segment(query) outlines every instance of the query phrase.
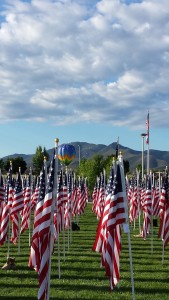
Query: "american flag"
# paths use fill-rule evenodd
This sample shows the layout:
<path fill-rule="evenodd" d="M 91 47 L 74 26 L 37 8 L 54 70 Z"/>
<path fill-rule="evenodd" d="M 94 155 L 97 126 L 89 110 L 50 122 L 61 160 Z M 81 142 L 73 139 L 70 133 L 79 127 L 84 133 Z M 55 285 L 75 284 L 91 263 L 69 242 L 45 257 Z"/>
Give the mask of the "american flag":
<path fill-rule="evenodd" d="M 96 215 L 97 213 L 97 195 L 98 193 L 97 192 L 99 184 L 99 182 L 100 178 L 97 176 L 96 180 L 92 194 L 92 198 L 91 196 L 92 200 L 92 210 Z"/>
<path fill-rule="evenodd" d="M 134 190 L 134 184 L 135 178 L 132 178 L 132 180 L 128 180 L 127 191 L 127 195 L 129 206 L 130 204 L 130 202 L 132 198 Z"/>
<path fill-rule="evenodd" d="M 98 218 L 100 218 L 103 212 L 104 205 L 105 199 L 106 188 L 105 185 L 105 178 L 104 174 L 102 174 L 100 175 L 99 184 L 98 195 L 97 199 L 97 203 L 95 211 L 96 211 L 97 217 Z"/>
<path fill-rule="evenodd" d="M 121 242 L 121 228 L 119 224 L 117 224 L 115 229 L 111 229 L 111 231 L 107 233 L 106 247 L 104 263 L 105 268 L 106 272 L 106 276 L 108 276 L 110 281 L 110 290 L 113 290 L 114 288 L 120 280 L 120 262 Z"/>
<path fill-rule="evenodd" d="M 146 238 L 150 231 L 151 220 L 152 212 L 152 188 L 151 179 L 151 175 L 148 175 L 147 180 L 147 184 L 146 188 L 144 204 L 143 203 L 144 218 L 142 231 L 142 235 L 143 239 L 147 239 Z"/>
<path fill-rule="evenodd" d="M 59 234 L 64 227 L 64 220 L 65 206 L 68 200 L 68 193 L 67 186 L 65 181 L 65 177 L 62 170 L 61 170 L 59 175 L 58 182 L 57 199 L 56 208 L 57 206 L 57 212 L 55 215 L 54 221 L 57 234 Z"/>
<path fill-rule="evenodd" d="M 130 205 L 129 216 L 130 222 L 132 222 L 138 217 L 139 211 L 140 196 L 139 183 L 135 177 L 134 185 L 133 190 L 133 191 L 130 201 Z"/>
<path fill-rule="evenodd" d="M 15 185 L 15 181 L 13 177 L 12 176 L 12 166 L 11 164 L 7 178 L 7 182 L 6 184 L 5 191 L 6 195 L 5 196 L 7 200 L 10 211 L 12 206 L 13 201 L 14 191 Z"/>
<path fill-rule="evenodd" d="M 5 195 L 5 190 L 3 182 L 3 178 L 1 175 L 0 182 L 0 224 L 1 222 L 1 217 L 3 206 Z"/>
<path fill-rule="evenodd" d="M 106 189 L 106 197 L 104 206 L 103 213 L 100 219 L 97 229 L 96 238 L 92 249 L 94 251 L 102 253 L 102 262 L 104 262 L 104 245 L 107 238 L 107 223 L 110 206 L 110 201 L 112 193 L 113 182 L 114 178 L 114 168 L 113 163 L 110 170 L 110 174 L 108 182 Z"/>
<path fill-rule="evenodd" d="M 152 189 L 152 202 L 153 216 L 159 216 L 160 211 L 159 207 L 160 193 L 160 188 L 158 184 L 157 186 L 153 186 Z"/>
<path fill-rule="evenodd" d="M 64 204 L 67 202 L 67 185 L 66 187 L 65 177 L 62 170 L 60 172 L 58 186 L 57 202 L 57 204 L 58 210 L 62 209 Z"/>
<path fill-rule="evenodd" d="M 122 182 L 120 168 L 120 166 L 117 162 L 117 167 L 116 172 L 114 178 L 113 188 L 112 192 L 111 199 L 109 214 L 108 218 L 107 227 L 108 231 L 109 231 L 117 226 L 116 225 L 125 223 L 127 218 L 125 210 L 124 196 L 124 192 L 122 188 Z"/>
<path fill-rule="evenodd" d="M 144 205 L 146 197 L 146 183 L 144 182 L 143 181 L 141 185 L 140 198 L 140 202 L 141 210 L 145 211 L 144 210 Z"/>
<path fill-rule="evenodd" d="M 49 284 L 50 277 L 49 276 L 49 265 L 50 259 L 53 249 L 54 239 L 54 235 L 52 234 L 53 228 L 50 227 L 53 226 L 54 205 L 53 200 L 57 201 L 55 200 L 57 199 L 53 199 L 53 194 L 55 166 L 55 155 L 54 155 L 51 162 L 48 179 L 46 191 L 43 205 L 43 209 L 41 219 L 41 223 L 39 227 L 40 250 L 40 266 L 38 272 L 39 277 L 39 281 L 38 300 L 45 300 L 47 299 Z"/>
<path fill-rule="evenodd" d="M 120 254 L 121 248 L 121 230 L 120 225 L 127 222 L 127 215 L 125 210 L 125 206 L 126 196 L 125 198 L 126 191 L 123 191 L 122 180 L 123 180 L 119 164 L 117 160 L 116 170 L 114 177 L 112 192 L 108 217 L 107 224 L 107 239 L 105 245 L 105 250 L 104 265 L 106 270 L 106 274 L 110 280 L 110 289 L 112 290 L 120 280 L 119 261 Z"/>
<path fill-rule="evenodd" d="M 78 195 L 78 213 L 79 215 L 83 214 L 88 200 L 87 190 L 86 187 L 86 183 L 85 178 L 79 178 L 79 182 Z"/>
<path fill-rule="evenodd" d="M 169 241 L 169 189 L 168 174 L 168 170 L 166 169 L 165 173 L 165 177 L 163 181 L 163 184 L 161 196 L 163 200 L 163 209 L 160 215 L 160 226 L 158 236 L 162 238 L 164 245 L 165 248 Z"/>
<path fill-rule="evenodd" d="M 2 209 L 1 219 L 0 228 L 0 245 L 5 244 L 3 243 L 7 240 L 9 224 L 10 220 L 10 208 L 13 198 L 13 187 L 12 172 L 12 168 L 10 167 L 8 176 L 7 177 L 7 181 L 5 187 L 5 197 Z"/>
<path fill-rule="evenodd" d="M 164 214 L 166 201 L 167 194 L 166 194 L 168 187 L 167 189 L 168 185 L 168 169 L 167 171 L 166 169 L 165 174 L 163 177 L 162 184 L 162 188 L 160 197 L 159 202 L 159 215 L 162 220 Z"/>
<path fill-rule="evenodd" d="M 72 198 L 72 216 L 75 217 L 78 213 L 78 194 L 77 179 L 76 180 L 75 175 L 73 179 L 73 183 Z"/>
<path fill-rule="evenodd" d="M 45 194 L 45 169 L 43 168 L 41 174 L 40 172 L 38 191 L 37 204 L 36 206 L 34 218 L 34 226 L 33 230 L 31 247 L 29 261 L 29 267 L 31 268 L 35 268 L 37 272 L 38 271 L 40 266 L 40 257 L 39 238 L 39 227 L 41 223 L 42 212 L 43 210 L 43 205 Z"/>
<path fill-rule="evenodd" d="M 72 176 L 73 176 L 72 172 L 68 172 L 67 177 L 67 201 L 65 207 L 65 212 L 64 216 L 65 224 L 65 228 L 70 228 L 71 224 L 72 212 Z"/>
<path fill-rule="evenodd" d="M 24 206 L 24 199 L 23 194 L 22 181 L 20 172 L 19 170 L 18 176 L 15 187 L 14 192 L 13 200 L 11 210 L 11 212 L 12 228 L 11 243 L 12 241 L 15 245 L 16 243 L 18 238 L 19 230 L 20 230 L 19 225 L 20 212 L 23 210 Z"/>
<path fill-rule="evenodd" d="M 31 198 L 31 210 L 35 210 L 38 200 L 39 194 L 40 176 L 38 176 L 37 179 L 35 188 L 33 188 L 33 190 Z"/>
<path fill-rule="evenodd" d="M 106 197 L 105 204 L 102 217 L 99 223 L 95 242 L 93 246 L 93 250 L 100 252 L 102 252 L 102 266 L 104 266 L 106 271 L 106 275 L 110 278 L 110 289 L 113 289 L 115 285 L 116 285 L 120 278 L 119 267 L 119 259 L 121 247 L 121 230 L 120 225 L 126 222 L 127 216 L 125 211 L 124 192 L 123 194 L 121 174 L 119 163 L 117 161 L 117 166 L 112 164 L 111 170 L 106 192 Z"/>
<path fill-rule="evenodd" d="M 22 233 L 27 229 L 29 228 L 30 224 L 31 207 L 31 176 L 30 174 L 26 181 L 26 187 L 24 195 L 24 207 L 22 215 L 21 227 L 20 232 Z"/>
<path fill-rule="evenodd" d="M 15 214 L 23 210 L 24 205 L 23 190 L 22 185 L 22 181 L 20 172 L 19 171 L 18 176 L 15 186 L 13 199 L 12 204 L 11 211 L 11 215 Z"/>

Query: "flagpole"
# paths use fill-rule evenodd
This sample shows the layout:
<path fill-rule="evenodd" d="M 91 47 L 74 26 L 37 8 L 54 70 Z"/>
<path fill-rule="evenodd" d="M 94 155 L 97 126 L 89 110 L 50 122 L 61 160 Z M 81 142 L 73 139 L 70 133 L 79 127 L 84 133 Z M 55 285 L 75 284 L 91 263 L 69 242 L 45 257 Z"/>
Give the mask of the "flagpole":
<path fill-rule="evenodd" d="M 146 137 L 147 151 L 147 175 L 149 175 L 149 168 L 150 170 L 149 161 L 149 126 L 150 128 L 149 123 L 149 113 L 148 111 L 146 122 L 146 132 L 147 130 Z"/>
<path fill-rule="evenodd" d="M 9 207 L 9 211 L 8 216 L 9 220 L 8 233 L 8 245 L 7 258 L 8 260 L 10 253 L 10 213 L 11 207 Z M 10 170 L 12 170 L 12 161 L 10 161 Z M 10 176 L 12 176 L 10 171 L 9 177 Z M 12 178 L 10 178 L 10 183 L 12 180 Z M 8 197 L 9 199 L 9 195 L 8 193 Z M 8 199 L 7 200 L 8 202 Z"/>
<path fill-rule="evenodd" d="M 49 300 L 50 290 L 50 283 L 51 265 L 51 255 L 54 238 L 54 214 L 56 207 L 57 190 L 58 180 L 57 182 L 58 166 L 58 154 L 57 156 L 58 145 L 59 139 L 55 139 L 55 160 L 54 175 L 53 192 L 52 199 L 51 216 L 50 233 L 50 237 L 49 254 L 49 259 L 48 284 L 47 295 L 47 299 L 45 300 Z"/>
<path fill-rule="evenodd" d="M 129 225 L 128 218 L 126 218 L 126 222 L 124 227 L 124 231 L 127 233 L 128 237 L 129 256 L 130 258 L 130 272 L 131 276 L 132 292 L 132 300 L 135 300 L 134 280 L 133 270 L 132 263 L 132 254 L 131 247 L 130 234 L 130 230 Z M 128 210 L 127 201 L 126 188 L 124 172 L 123 159 L 121 153 L 118 158 L 120 165 L 121 177 L 123 193 L 124 193 L 125 204 L 125 208 L 126 216 L 128 216 Z"/>
<path fill-rule="evenodd" d="M 146 137 L 146 133 L 142 133 L 141 135 L 142 139 L 142 183 L 144 180 L 144 138 Z"/>
<path fill-rule="evenodd" d="M 136 169 L 137 179 L 137 198 L 138 208 L 139 222 L 139 234 L 141 234 L 141 219 L 140 221 L 141 213 L 140 203 L 139 190 L 139 183 L 140 171 Z M 135 219 L 134 220 L 135 222 Z"/>
<path fill-rule="evenodd" d="M 149 175 L 149 143 L 147 146 L 147 175 Z"/>
<path fill-rule="evenodd" d="M 162 177 L 161 176 L 162 172 L 159 171 L 158 173 L 159 175 L 159 199 L 161 197 L 161 193 L 162 181 Z M 164 262 L 164 243 L 162 240 L 162 266 Z M 163 235 L 164 229 L 164 225 L 162 228 L 162 237 Z M 164 217 L 165 219 L 165 215 L 164 213 Z"/>
<path fill-rule="evenodd" d="M 164 234 L 165 224 L 167 216 L 166 213 L 166 208 L 165 210 L 163 219 L 162 228 L 162 234 L 161 232 L 162 240 L 162 266 L 164 262 L 164 251 L 165 253 L 164 240 L 163 238 Z M 165 170 L 167 170 L 167 165 L 166 168 Z M 159 171 L 159 175 L 160 177 L 160 173 Z"/>
<path fill-rule="evenodd" d="M 73 209 L 72 199 L 73 185 L 74 187 L 73 180 L 73 174 L 72 172 L 71 179 L 71 190 L 70 205 L 70 245 L 72 242 L 72 207 Z"/>
<path fill-rule="evenodd" d="M 20 222 L 21 224 L 20 219 L 20 210 L 18 213 L 18 255 L 20 255 Z M 21 177 L 21 167 L 19 167 L 19 173 Z M 22 184 L 22 188 L 23 190 L 23 186 Z"/>
<path fill-rule="evenodd" d="M 30 184 L 29 182 L 30 186 L 30 194 L 29 209 L 29 248 L 31 245 L 31 204 L 32 190 L 32 169 L 30 166 Z"/>
<path fill-rule="evenodd" d="M 153 201 L 152 196 L 152 172 L 150 172 L 151 184 L 151 204 L 152 202 L 151 207 L 151 224 L 150 222 L 151 230 L 151 254 L 153 254 L 153 229 L 154 231 L 153 222 L 153 203 L 152 199 Z"/>
<path fill-rule="evenodd" d="M 62 227 L 61 225 L 62 230 L 63 244 L 63 258 L 65 262 L 65 231 L 64 227 L 65 223 L 64 222 L 64 218 L 65 204 L 63 200 L 62 206 L 62 210 L 61 215 L 62 213 L 62 219 L 61 217 L 62 221 Z M 63 164 L 62 167 L 62 171 L 61 169 L 62 175 L 62 179 L 63 177 Z M 65 181 L 65 178 L 64 179 Z"/>
<path fill-rule="evenodd" d="M 68 238 L 67 236 L 68 240 L 68 250 L 69 252 L 70 240 L 70 234 L 69 219 L 70 221 L 70 225 L 71 223 L 71 213 L 70 209 L 71 197 L 71 190 L 70 193 L 70 197 L 67 198 L 67 220 L 68 228 L 67 226 Z M 68 190 L 69 184 L 68 179 L 69 181 L 68 168 L 66 173 L 67 181 L 66 179 L 67 187 L 67 192 Z M 69 192 L 66 193 L 69 194 Z"/>
<path fill-rule="evenodd" d="M 45 155 L 44 158 L 44 163 L 45 177 L 45 188 L 47 185 L 47 159 Z"/>

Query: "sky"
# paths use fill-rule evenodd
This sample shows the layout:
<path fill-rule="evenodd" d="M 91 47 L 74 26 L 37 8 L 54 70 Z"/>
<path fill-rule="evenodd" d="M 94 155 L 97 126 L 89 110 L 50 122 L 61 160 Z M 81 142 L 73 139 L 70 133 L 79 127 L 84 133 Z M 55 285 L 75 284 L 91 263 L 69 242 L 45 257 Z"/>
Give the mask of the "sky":
<path fill-rule="evenodd" d="M 142 142 L 141 133 L 146 133 L 146 119 L 149 112 L 150 137 L 149 142 L 149 149 L 169 151 L 169 141 L 168 137 L 169 125 L 169 0 L 163 0 L 57 0 L 0 0 L 0 158 L 14 153 L 23 154 L 34 154 L 38 146 L 44 147 L 48 150 L 54 147 L 56 138 L 60 139 L 59 144 L 75 142 L 84 142 L 109 145 L 119 139 L 119 143 L 134 150 L 142 150 Z"/>

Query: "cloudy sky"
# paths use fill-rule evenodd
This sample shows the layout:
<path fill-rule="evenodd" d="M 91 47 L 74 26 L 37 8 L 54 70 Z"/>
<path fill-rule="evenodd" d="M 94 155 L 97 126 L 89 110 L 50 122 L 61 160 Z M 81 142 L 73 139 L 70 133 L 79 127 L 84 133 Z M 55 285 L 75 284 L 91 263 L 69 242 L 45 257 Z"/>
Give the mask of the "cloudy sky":
<path fill-rule="evenodd" d="M 55 138 L 59 138 L 60 144 L 73 142 L 77 141 L 108 145 L 119 138 L 120 144 L 136 150 L 142 150 L 142 142 L 140 134 L 146 131 L 146 121 L 148 110 L 150 117 L 150 149 L 169 150 L 169 141 L 168 137 L 169 127 L 169 0 L 99 0 L 0 0 L 0 145 L 0 157 L 15 153 L 33 154 L 39 145 L 48 149 L 53 148 Z"/>

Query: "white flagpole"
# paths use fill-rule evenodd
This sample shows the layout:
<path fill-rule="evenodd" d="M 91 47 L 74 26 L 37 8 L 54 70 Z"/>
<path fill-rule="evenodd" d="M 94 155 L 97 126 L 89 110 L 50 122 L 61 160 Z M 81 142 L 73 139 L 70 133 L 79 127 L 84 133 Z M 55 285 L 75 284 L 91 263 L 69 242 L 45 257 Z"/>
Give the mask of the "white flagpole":
<path fill-rule="evenodd" d="M 44 158 L 44 163 L 45 177 L 45 188 L 47 185 L 47 159 L 45 155 Z"/>
<path fill-rule="evenodd" d="M 137 178 L 137 198 L 138 208 L 139 222 L 139 235 L 141 233 L 141 229 L 140 216 L 140 195 L 139 184 L 139 180 L 140 172 L 137 168 L 136 170 Z"/>
<path fill-rule="evenodd" d="M 162 266 L 164 262 L 164 251 L 165 253 L 164 244 L 163 236 L 164 234 L 164 228 L 166 220 L 167 214 L 166 216 L 166 211 L 165 209 L 163 221 L 162 232 L 161 237 L 162 235 Z M 159 175 L 160 177 L 160 173 L 159 171 Z"/>
<path fill-rule="evenodd" d="M 161 195 L 161 191 L 162 181 L 161 172 L 159 172 L 159 198 Z M 162 239 L 162 266 L 164 263 L 164 242 Z M 162 235 L 163 237 L 164 230 L 164 226 L 163 224 L 162 231 Z M 166 217 L 164 213 L 164 219 L 165 221 L 165 217 Z M 164 225 L 164 222 L 163 223 Z"/>
<path fill-rule="evenodd" d="M 73 177 L 71 173 L 71 191 L 70 204 L 69 203 L 70 207 L 70 245 L 72 242 L 72 199 L 73 185 L 74 187 L 73 182 Z"/>
<path fill-rule="evenodd" d="M 30 213 L 29 218 L 29 248 L 31 245 L 31 204 L 32 190 L 32 169 L 30 166 L 30 194 L 29 209 L 29 215 Z"/>
<path fill-rule="evenodd" d="M 8 245 L 7 258 L 8 260 L 10 253 L 10 212 L 9 212 L 8 216 L 9 220 L 8 233 Z M 10 210 L 10 208 L 8 209 Z"/>
<path fill-rule="evenodd" d="M 57 187 L 58 183 L 57 179 L 58 169 L 58 159 L 57 152 L 59 139 L 56 139 L 55 142 L 55 159 L 54 176 L 54 181 L 53 188 L 52 199 L 51 216 L 50 233 L 50 237 L 49 254 L 49 262 L 48 279 L 48 285 L 47 296 L 47 300 L 49 300 L 50 290 L 50 283 L 51 265 L 51 259 L 54 241 L 54 213 L 56 209 L 56 205 L 57 191 Z"/>
<path fill-rule="evenodd" d="M 153 229 L 154 231 L 153 222 L 153 203 L 152 199 L 153 201 L 152 196 L 152 173 L 150 170 L 150 175 L 149 175 L 151 179 L 151 217 L 150 215 L 151 219 L 150 218 L 151 222 L 150 220 L 151 224 L 150 222 L 151 230 L 150 228 L 151 231 L 151 254 L 153 254 Z"/>
<path fill-rule="evenodd" d="M 20 255 L 20 228 L 21 230 L 20 226 L 21 222 L 20 210 L 18 213 L 18 255 Z M 19 172 L 18 177 L 19 175 L 20 173 L 20 179 L 21 177 L 21 167 L 19 167 Z M 23 190 L 23 186 L 22 184 L 22 188 Z"/>
<path fill-rule="evenodd" d="M 65 262 L 65 237 L 64 222 L 64 214 L 65 208 L 65 204 L 63 201 L 62 208 L 62 230 L 63 244 L 63 256 Z M 62 174 L 63 182 L 65 178 L 63 178 L 63 166 L 61 171 L 62 173 Z"/>
<path fill-rule="evenodd" d="M 164 226 L 166 219 L 167 215 L 166 217 L 166 211 L 165 209 L 163 222 L 162 233 L 162 266 L 164 263 L 164 251 L 165 253 L 164 244 L 163 236 L 164 234 Z"/>
<path fill-rule="evenodd" d="M 146 123 L 146 128 L 147 132 L 146 137 L 147 151 L 147 175 L 149 175 L 150 166 L 149 163 L 149 126 L 150 128 L 149 123 L 149 113 L 148 111 Z"/>
<path fill-rule="evenodd" d="M 149 175 L 149 143 L 147 146 L 147 175 Z"/>
<path fill-rule="evenodd" d="M 21 225 L 20 218 L 20 212 L 18 212 L 18 255 L 20 255 L 20 223 Z"/>
<path fill-rule="evenodd" d="M 67 230 L 68 236 L 67 234 L 68 242 L 67 240 L 68 244 L 68 250 L 69 252 L 70 240 L 70 231 L 69 222 L 69 218 L 71 219 L 69 212 L 70 212 L 70 201 L 71 201 L 69 197 L 68 199 L 68 195 L 67 197 L 67 221 L 68 227 L 67 225 Z M 69 176 L 68 175 L 68 169 L 66 169 L 66 175 L 67 179 L 66 181 L 67 187 L 67 196 L 69 193 L 68 192 L 69 192 L 68 189 L 69 185 L 68 180 Z"/>
<path fill-rule="evenodd" d="M 9 206 L 9 211 L 8 216 L 9 220 L 8 235 L 8 245 L 7 258 L 8 260 L 10 253 L 10 212 L 11 208 Z M 12 169 L 12 161 L 10 161 L 10 169 Z M 7 200 L 8 202 L 8 199 Z"/>
<path fill-rule="evenodd" d="M 123 159 L 121 153 L 118 158 L 119 159 L 121 174 L 122 187 L 124 195 L 125 203 L 126 221 L 126 222 L 123 227 L 124 227 L 124 231 L 127 233 L 128 237 L 129 256 L 130 258 L 130 272 L 131 276 L 132 292 L 132 300 L 135 300 L 134 280 L 134 277 L 132 263 L 132 253 L 131 249 L 130 232 L 128 218 L 128 208 L 126 191 L 125 178 L 124 174 Z"/>

